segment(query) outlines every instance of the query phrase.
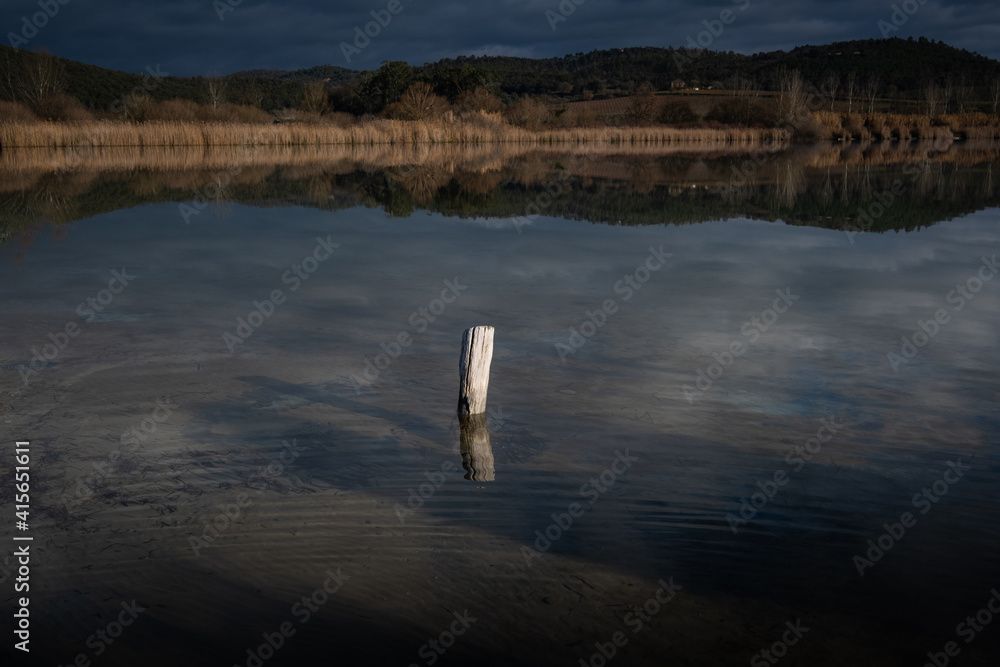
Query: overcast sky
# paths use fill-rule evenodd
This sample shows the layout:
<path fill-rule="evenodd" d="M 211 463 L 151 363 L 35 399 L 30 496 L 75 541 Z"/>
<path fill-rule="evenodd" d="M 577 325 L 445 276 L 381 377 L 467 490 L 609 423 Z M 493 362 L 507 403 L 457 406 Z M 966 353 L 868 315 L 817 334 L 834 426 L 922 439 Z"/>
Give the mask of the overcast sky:
<path fill-rule="evenodd" d="M 41 45 L 57 55 L 110 68 L 136 72 L 157 64 L 173 75 L 195 75 L 255 68 L 292 69 L 331 64 L 370 70 L 385 60 L 404 60 L 417 65 L 463 54 L 495 54 L 542 57 L 624 46 L 682 46 L 703 31 L 708 20 L 718 32 L 720 12 L 727 9 L 734 13 L 708 48 L 748 53 L 842 40 L 900 36 L 924 36 L 995 58 L 1000 57 L 1000 5 L 993 0 L 718 0 L 709 3 L 672 0 L 575 0 L 563 0 L 564 13 L 559 12 L 560 0 L 447 1 L 443 0 L 181 0 L 170 2 L 91 0 L 2 0 L 0 19 L 5 43 L 34 48 Z M 341 44 L 354 45 L 356 28 L 374 20 L 371 11 L 380 12 L 385 26 L 369 26 L 378 35 L 347 59 Z M 899 11 L 893 22 L 894 6 L 918 10 L 910 17 Z M 23 16 L 42 26 L 25 28 Z M 37 14 L 47 5 L 52 17 Z M 394 16 L 385 10 L 389 4 L 399 11 Z"/>

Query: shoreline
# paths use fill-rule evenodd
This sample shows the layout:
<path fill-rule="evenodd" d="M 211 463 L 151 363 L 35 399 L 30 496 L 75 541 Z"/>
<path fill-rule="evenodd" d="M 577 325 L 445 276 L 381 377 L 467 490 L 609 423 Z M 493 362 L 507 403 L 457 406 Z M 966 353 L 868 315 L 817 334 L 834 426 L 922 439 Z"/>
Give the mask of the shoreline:
<path fill-rule="evenodd" d="M 818 111 L 782 127 L 747 127 L 740 125 L 680 125 L 647 124 L 624 126 L 547 126 L 531 129 L 509 123 L 500 113 L 478 112 L 434 120 L 407 120 L 375 118 L 356 120 L 263 122 L 241 121 L 152 120 L 138 123 L 122 120 L 76 120 L 46 121 L 19 119 L 0 121 L 0 151 L 16 148 L 61 149 L 184 147 L 191 148 L 238 147 L 242 148 L 398 146 L 421 146 L 618 147 L 679 147 L 718 149 L 722 147 L 787 147 L 793 144 L 830 142 L 847 146 L 865 144 L 880 146 L 934 142 L 939 145 L 981 141 L 1000 142 L 1000 120 L 984 114 L 953 115 L 934 118 L 893 114 L 839 114 Z"/>
<path fill-rule="evenodd" d="M 965 164 L 1000 160 L 1000 141 L 939 139 L 919 141 L 845 142 L 827 140 L 808 142 L 784 142 L 739 144 L 716 142 L 626 143 L 469 143 L 465 144 L 417 143 L 345 144 L 250 146 L 233 145 L 45 146 L 12 146 L 0 151 L 0 172 L 5 178 L 5 184 L 19 190 L 11 179 L 50 172 L 69 174 L 79 172 L 125 172 L 137 169 L 153 171 L 197 170 L 224 171 L 250 168 L 305 167 L 381 169 L 408 166 L 441 166 L 449 171 L 496 172 L 515 162 L 542 156 L 577 158 L 586 160 L 626 158 L 630 160 L 668 158 L 709 160 L 758 154 L 787 155 L 805 166 L 818 168 L 861 163 L 887 165 L 931 161 Z"/>
<path fill-rule="evenodd" d="M 346 126 L 331 124 L 279 123 L 275 124 L 160 121 L 137 124 L 121 121 L 0 123 L 0 148 L 145 147 L 181 147 L 236 146 L 244 147 L 397 145 L 401 144 L 424 145 L 665 145 L 688 144 L 735 145 L 767 145 L 791 143 L 789 130 L 770 128 L 681 128 L 662 126 L 616 128 L 609 127 L 530 130 L 509 125 L 496 117 L 484 114 L 470 120 L 451 123 L 378 119 Z"/>

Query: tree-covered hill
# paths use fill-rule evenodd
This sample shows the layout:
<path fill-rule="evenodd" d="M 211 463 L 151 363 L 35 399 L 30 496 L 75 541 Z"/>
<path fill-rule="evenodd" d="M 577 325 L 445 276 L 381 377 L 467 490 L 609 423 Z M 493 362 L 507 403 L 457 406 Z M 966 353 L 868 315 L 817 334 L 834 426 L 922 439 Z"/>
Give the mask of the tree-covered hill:
<path fill-rule="evenodd" d="M 552 92 L 562 83 L 596 92 L 603 90 L 630 90 L 646 80 L 659 89 L 668 89 L 673 81 L 680 79 L 689 84 L 733 86 L 735 77 L 745 79 L 766 90 L 776 88 L 776 74 L 780 69 L 799 70 L 805 80 L 819 88 L 831 74 L 845 83 L 852 72 L 859 83 L 875 75 L 885 87 L 894 86 L 901 92 L 917 93 L 929 83 L 945 84 L 951 78 L 957 85 L 963 76 L 969 85 L 986 85 L 1000 76 L 1000 62 L 937 41 L 890 38 L 841 42 L 818 46 L 802 46 L 788 52 L 778 51 L 746 55 L 730 52 L 676 48 L 627 48 L 578 53 L 557 58 L 535 59 L 498 56 L 473 56 L 442 60 L 424 67 L 430 69 L 467 64 L 495 71 L 502 90 L 515 94 Z"/>
<path fill-rule="evenodd" d="M 559 93 L 569 97 L 630 94 L 646 81 L 662 91 L 680 80 L 690 86 L 775 90 L 781 72 L 798 70 L 807 85 L 829 92 L 828 82 L 834 82 L 833 93 L 853 85 L 859 94 L 866 83 L 875 81 L 880 97 L 919 100 L 929 86 L 940 86 L 944 91 L 961 90 L 971 99 L 987 100 L 1000 76 L 1000 62 L 926 38 L 861 40 L 747 55 L 720 51 L 647 47 L 603 50 L 542 59 L 495 56 L 462 56 L 416 67 L 393 63 L 407 70 L 403 84 L 422 79 L 451 100 L 471 83 L 483 81 L 509 103 L 520 96 Z M 111 70 L 49 55 L 65 83 L 63 91 L 93 110 L 104 110 L 143 83 L 154 100 L 184 99 L 202 103 L 209 101 L 209 78 L 165 75 L 154 80 L 145 75 Z M 321 82 L 327 90 L 351 91 L 372 83 L 372 74 L 327 64 L 293 71 L 257 69 L 223 76 L 226 101 L 257 106 L 267 111 L 300 105 L 307 84 Z M 0 45 L 0 99 L 16 99 L 16 87 L 10 83 L 41 55 Z M 359 105 L 363 112 L 372 112 L 370 105 Z M 149 72 L 159 72 L 157 64 L 150 64 Z"/>
<path fill-rule="evenodd" d="M 202 103 L 207 101 L 207 81 L 205 77 L 177 77 L 152 62 L 143 74 L 116 71 L 67 59 L 44 55 L 0 45 L 0 99 L 16 100 L 18 96 L 16 79 L 40 59 L 50 59 L 61 84 L 62 91 L 80 101 L 87 107 L 94 110 L 109 110 L 115 102 L 138 89 L 156 100 L 182 99 Z M 232 102 L 254 104 L 268 110 L 296 106 L 302 97 L 302 84 L 277 77 L 256 77 L 231 75 L 225 77 L 227 94 Z"/>
<path fill-rule="evenodd" d="M 319 80 L 325 82 L 330 86 L 338 86 L 347 85 L 357 82 L 361 75 L 360 71 L 332 65 L 320 65 L 313 67 L 291 71 L 257 69 L 237 72 L 229 76 L 250 79 L 272 79 L 303 84 Z"/>

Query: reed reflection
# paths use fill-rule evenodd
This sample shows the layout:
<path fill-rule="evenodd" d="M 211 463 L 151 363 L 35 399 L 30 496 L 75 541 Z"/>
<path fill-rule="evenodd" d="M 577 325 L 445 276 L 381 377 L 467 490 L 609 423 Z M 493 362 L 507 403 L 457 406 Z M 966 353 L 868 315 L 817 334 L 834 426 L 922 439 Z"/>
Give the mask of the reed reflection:
<path fill-rule="evenodd" d="M 741 217 L 844 230 L 872 231 L 913 230 L 976 211 L 999 206 L 1000 145 L 995 142 L 938 143 L 902 141 L 871 144 L 857 142 L 747 148 L 731 147 L 697 151 L 682 146 L 601 146 L 566 152 L 565 147 L 501 145 L 398 145 L 279 148 L 103 148 L 76 155 L 61 149 L 11 149 L 0 154 L 0 247 L 14 241 L 16 262 L 30 245 L 33 232 L 111 211 L 152 203 L 175 203 L 180 209 L 211 206 L 217 215 L 226 215 L 228 203 L 307 206 L 330 211 L 363 205 L 381 208 L 393 217 L 406 217 L 421 209 L 459 217 L 524 219 L 533 214 L 623 225 L 685 224 Z M 867 222 L 865 211 L 893 186 L 906 192 L 876 218 Z"/>

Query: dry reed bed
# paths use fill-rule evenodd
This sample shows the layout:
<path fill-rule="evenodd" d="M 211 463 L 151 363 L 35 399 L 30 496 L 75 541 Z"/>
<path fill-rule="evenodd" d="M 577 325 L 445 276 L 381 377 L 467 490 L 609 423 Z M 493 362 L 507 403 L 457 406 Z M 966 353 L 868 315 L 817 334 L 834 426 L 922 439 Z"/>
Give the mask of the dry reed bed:
<path fill-rule="evenodd" d="M 583 128 L 531 131 L 506 124 L 499 120 L 484 114 L 465 122 L 429 122 L 380 119 L 346 126 L 296 123 L 266 125 L 245 123 L 154 122 L 139 124 L 103 121 L 17 123 L 9 122 L 0 124 L 0 147 L 45 147 L 52 148 L 110 146 L 263 146 L 268 147 L 297 146 L 405 144 L 612 144 L 625 145 L 648 144 L 698 143 L 753 145 L 789 141 L 789 136 L 786 130 L 737 128 L 711 129 L 655 127 L 615 128 Z"/>
<path fill-rule="evenodd" d="M 443 165 L 454 171 L 475 172 L 493 171 L 513 162 L 523 162 L 533 154 L 581 159 L 686 156 L 696 155 L 705 158 L 747 154 L 749 150 L 771 152 L 785 149 L 785 144 L 773 144 L 766 147 L 748 147 L 714 144 L 705 152 L 693 150 L 690 144 L 591 144 L 570 147 L 560 144 L 365 144 L 355 145 L 249 147 L 219 146 L 175 147 L 148 146 L 144 147 L 48 148 L 13 148 L 0 152 L 0 191 L 19 190 L 24 178 L 37 179 L 50 172 L 59 172 L 66 178 L 78 173 L 89 174 L 144 171 L 228 173 L 232 176 L 252 168 L 299 167 L 345 174 L 358 169 L 384 169 L 412 165 Z"/>
<path fill-rule="evenodd" d="M 869 113 L 854 113 L 850 114 L 825 111 L 817 111 L 810 114 L 817 136 L 839 140 L 882 141 L 951 141 L 957 134 L 971 140 L 1000 140 L 1000 118 L 982 113 L 951 114 L 932 117 L 914 114 Z"/>

